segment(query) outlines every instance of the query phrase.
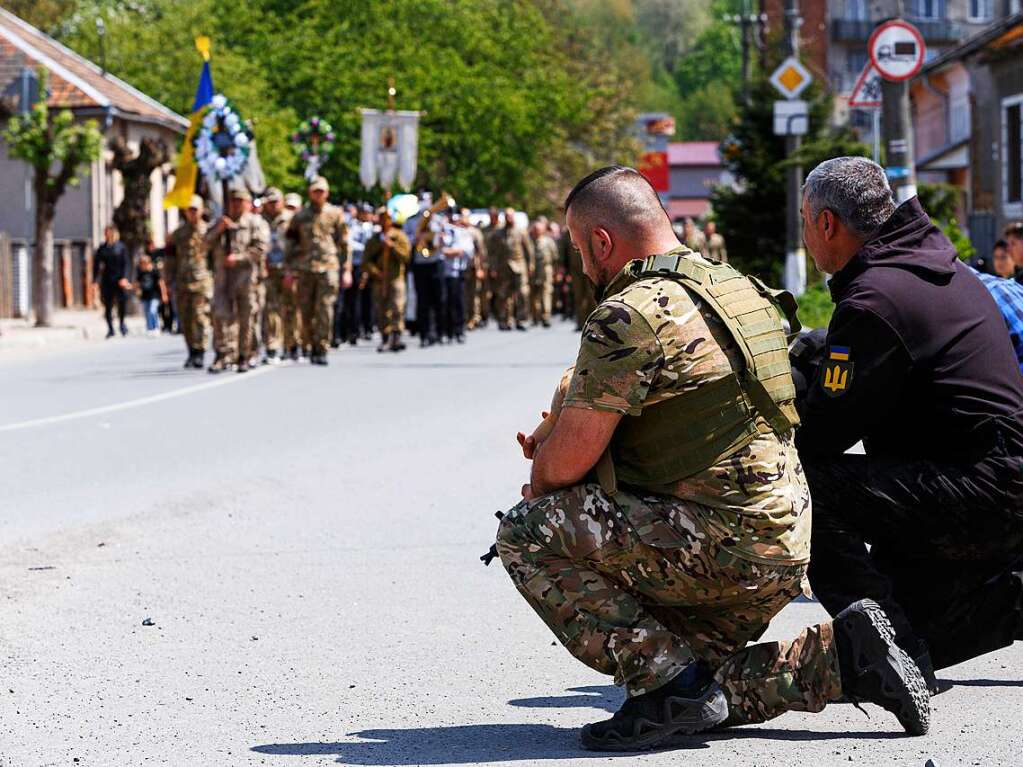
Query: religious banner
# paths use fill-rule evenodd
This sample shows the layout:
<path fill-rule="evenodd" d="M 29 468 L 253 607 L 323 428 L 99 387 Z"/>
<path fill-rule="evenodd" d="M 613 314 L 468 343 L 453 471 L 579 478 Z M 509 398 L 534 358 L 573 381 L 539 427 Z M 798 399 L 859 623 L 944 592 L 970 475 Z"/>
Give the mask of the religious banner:
<path fill-rule="evenodd" d="M 418 127 L 420 112 L 362 109 L 362 143 L 360 167 L 360 180 L 367 189 L 378 184 L 386 189 L 390 189 L 396 181 L 402 189 L 408 189 L 414 183 L 417 171 Z"/>

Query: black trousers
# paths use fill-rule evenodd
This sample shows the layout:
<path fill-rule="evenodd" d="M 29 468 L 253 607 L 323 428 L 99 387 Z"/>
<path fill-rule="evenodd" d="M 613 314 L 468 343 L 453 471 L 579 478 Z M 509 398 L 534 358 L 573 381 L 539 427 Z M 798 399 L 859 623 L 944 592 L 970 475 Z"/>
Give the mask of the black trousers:
<path fill-rule="evenodd" d="M 1023 451 L 999 446 L 985 460 L 965 465 L 847 455 L 826 458 L 801 456 L 813 502 L 812 556 L 808 574 L 815 594 L 832 616 L 856 600 L 869 597 L 881 604 L 892 619 L 898 641 L 912 654 L 918 638 L 928 643 L 934 668 L 944 668 L 1009 645 L 1023 634 L 1023 485 Z"/>
<path fill-rule="evenodd" d="M 126 291 L 116 284 L 111 285 L 101 284 L 100 294 L 104 309 L 104 314 L 110 334 L 114 332 L 113 318 L 112 317 L 115 304 L 117 309 L 119 327 L 123 327 L 125 318 L 126 306 Z"/>
<path fill-rule="evenodd" d="M 372 310 L 373 306 L 372 287 L 368 285 L 365 289 L 360 289 L 359 285 L 361 278 L 361 266 L 357 265 L 352 268 L 352 287 L 339 291 L 338 302 L 339 310 L 335 312 L 334 336 L 335 340 L 356 339 L 362 334 L 371 334 L 374 326 Z"/>
<path fill-rule="evenodd" d="M 412 264 L 413 280 L 416 293 L 416 312 L 417 332 L 421 339 L 438 340 L 443 326 L 444 287 L 443 276 L 443 263 L 439 262 L 424 264 Z"/>
<path fill-rule="evenodd" d="M 445 291 L 445 335 L 450 339 L 464 335 L 465 323 L 465 289 L 464 278 L 462 274 L 444 277 Z"/>

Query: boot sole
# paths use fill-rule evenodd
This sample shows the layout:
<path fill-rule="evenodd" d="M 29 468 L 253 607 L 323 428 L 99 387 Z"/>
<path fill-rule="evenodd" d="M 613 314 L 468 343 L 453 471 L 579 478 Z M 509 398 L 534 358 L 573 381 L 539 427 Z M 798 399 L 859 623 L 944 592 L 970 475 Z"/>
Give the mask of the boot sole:
<path fill-rule="evenodd" d="M 644 733 L 623 739 L 615 735 L 604 738 L 598 738 L 590 734 L 589 726 L 583 728 L 580 735 L 581 744 L 586 750 L 614 752 L 631 752 L 648 750 L 679 734 L 689 735 L 710 729 L 724 722 L 728 716 L 727 702 L 722 690 L 716 686 L 701 698 L 693 699 L 674 696 L 664 699 L 667 723 L 662 726 L 645 719 L 637 720 L 636 724 L 655 728 Z M 682 705 L 682 711 L 671 717 L 671 708 L 673 703 Z M 698 705 L 697 711 L 691 710 Z"/>
<path fill-rule="evenodd" d="M 930 694 L 926 681 L 911 657 L 895 643 L 895 632 L 883 609 L 874 601 L 866 599 L 861 602 L 862 612 L 854 612 L 842 619 L 849 625 L 856 621 L 868 621 L 876 636 L 860 645 L 858 657 L 867 649 L 872 654 L 885 656 L 883 661 L 861 666 L 857 656 L 857 676 L 867 672 L 877 673 L 881 678 L 882 689 L 891 697 L 902 702 L 900 710 L 894 713 L 908 734 L 923 735 L 929 730 L 930 707 Z"/>

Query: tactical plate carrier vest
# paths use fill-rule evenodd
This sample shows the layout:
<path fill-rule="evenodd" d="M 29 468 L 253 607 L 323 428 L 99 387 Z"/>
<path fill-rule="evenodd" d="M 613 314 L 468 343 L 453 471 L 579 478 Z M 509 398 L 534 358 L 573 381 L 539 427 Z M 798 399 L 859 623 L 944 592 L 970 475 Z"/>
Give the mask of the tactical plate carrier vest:
<path fill-rule="evenodd" d="M 795 301 L 790 294 L 769 289 L 757 278 L 744 276 L 729 265 L 696 258 L 685 248 L 634 262 L 627 282 L 614 284 L 619 289 L 646 279 L 671 279 L 681 284 L 720 319 L 743 354 L 744 368 L 696 389 L 645 408 L 639 416 L 624 416 L 596 470 L 603 489 L 614 495 L 618 482 L 643 488 L 655 488 L 675 483 L 706 469 L 765 434 L 785 435 L 798 424 L 786 337 L 778 310 L 784 311 L 794 334 L 800 327 L 795 316 Z"/>

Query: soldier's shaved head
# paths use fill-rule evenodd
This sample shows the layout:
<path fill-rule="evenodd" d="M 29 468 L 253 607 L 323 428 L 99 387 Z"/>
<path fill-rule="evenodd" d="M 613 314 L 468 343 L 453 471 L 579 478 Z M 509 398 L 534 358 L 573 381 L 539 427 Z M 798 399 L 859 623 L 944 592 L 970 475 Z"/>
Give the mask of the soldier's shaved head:
<path fill-rule="evenodd" d="M 635 169 L 623 166 L 607 166 L 592 173 L 577 183 L 565 200 L 566 215 L 571 210 L 572 217 L 585 228 L 592 229 L 601 226 L 625 236 L 642 236 L 651 230 L 664 226 L 670 227 L 670 221 L 655 190 L 647 179 Z"/>
<path fill-rule="evenodd" d="M 606 285 L 629 260 L 669 251 L 679 245 L 667 214 L 650 182 L 635 169 L 615 165 L 599 169 L 578 182 L 565 200 L 566 220 L 574 244 L 581 252 L 585 274 L 598 286 Z"/>

